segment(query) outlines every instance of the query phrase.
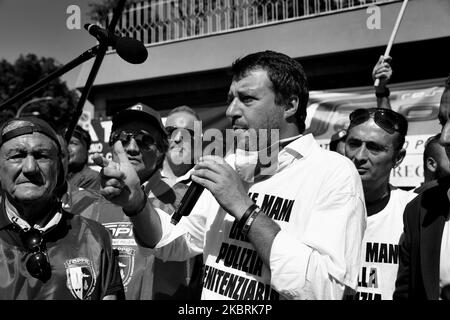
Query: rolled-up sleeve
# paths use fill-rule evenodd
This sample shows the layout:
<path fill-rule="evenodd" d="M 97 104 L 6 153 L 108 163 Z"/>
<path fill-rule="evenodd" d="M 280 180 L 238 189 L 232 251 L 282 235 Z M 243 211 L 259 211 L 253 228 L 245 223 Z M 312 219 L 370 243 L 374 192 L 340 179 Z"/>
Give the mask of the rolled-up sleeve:
<path fill-rule="evenodd" d="M 366 226 L 366 214 L 363 195 L 359 192 L 323 192 L 322 196 L 318 197 L 317 204 L 310 216 L 307 223 L 305 234 L 301 237 L 287 229 L 281 230 L 275 238 L 271 248 L 270 260 L 271 278 L 271 284 L 280 294 L 289 299 L 342 299 L 346 288 L 356 290 L 360 261 L 362 240 Z"/>

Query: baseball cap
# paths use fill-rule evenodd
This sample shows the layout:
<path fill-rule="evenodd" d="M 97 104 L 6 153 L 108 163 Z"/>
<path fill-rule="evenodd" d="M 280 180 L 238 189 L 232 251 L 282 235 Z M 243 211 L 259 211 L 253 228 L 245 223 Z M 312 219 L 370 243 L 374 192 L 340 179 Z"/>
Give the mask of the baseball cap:
<path fill-rule="evenodd" d="M 331 136 L 330 141 L 338 141 L 342 139 L 346 136 L 347 132 L 347 130 L 345 129 L 341 129 Z"/>
<path fill-rule="evenodd" d="M 337 146 L 340 141 L 344 140 L 347 134 L 347 130 L 345 129 L 341 129 L 332 135 L 330 139 L 330 149 L 331 151 L 335 151 L 337 150 Z"/>
<path fill-rule="evenodd" d="M 91 138 L 88 131 L 84 130 L 81 126 L 77 125 L 74 130 L 73 135 L 73 137 L 75 137 L 85 142 L 87 148 L 88 150 L 91 144 Z"/>
<path fill-rule="evenodd" d="M 142 120 L 147 119 L 151 121 L 156 127 L 158 129 L 165 135 L 167 135 L 167 132 L 162 122 L 160 115 L 157 111 L 150 107 L 142 103 L 138 103 L 134 105 L 118 112 L 113 115 L 112 120 L 112 132 L 120 125 L 128 121 L 135 120 Z"/>
<path fill-rule="evenodd" d="M 10 120 L 1 125 L 0 130 L 1 135 L 0 138 L 0 146 L 4 144 L 5 142 L 14 138 L 20 136 L 28 134 L 33 134 L 34 132 L 38 132 L 44 134 L 55 142 L 58 148 L 60 155 L 61 153 L 61 145 L 56 132 L 47 122 L 39 118 L 35 117 L 18 117 Z M 14 122 L 18 122 L 23 121 L 28 123 L 21 126 L 11 130 L 5 133 L 3 133 L 5 127 Z"/>

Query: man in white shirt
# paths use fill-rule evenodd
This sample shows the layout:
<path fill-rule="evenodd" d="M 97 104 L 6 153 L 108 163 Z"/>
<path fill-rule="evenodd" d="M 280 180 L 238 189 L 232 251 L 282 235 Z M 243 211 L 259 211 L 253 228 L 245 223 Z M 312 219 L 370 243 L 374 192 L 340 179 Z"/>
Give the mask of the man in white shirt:
<path fill-rule="evenodd" d="M 103 194 L 120 205 L 137 208 L 132 218 L 136 237 L 142 246 L 158 248 L 156 255 L 169 260 L 182 260 L 199 253 L 203 253 L 205 268 L 202 299 L 237 299 L 241 300 L 286 299 L 342 299 L 346 290 L 356 289 L 362 242 L 366 221 L 364 198 L 361 182 L 353 164 L 342 155 L 322 149 L 310 134 L 303 135 L 308 93 L 306 76 L 300 63 L 285 55 L 271 50 L 248 55 L 236 61 L 232 67 L 233 78 L 228 95 L 228 108 L 226 114 L 231 121 L 234 137 L 237 141 L 236 151 L 225 159 L 213 156 L 203 156 L 193 171 L 192 180 L 206 188 L 189 217 L 183 219 L 174 227 L 168 215 L 150 206 L 136 186 L 136 178 L 129 166 L 120 143 L 113 146 L 121 163 L 110 163 L 102 169 Z"/>
<path fill-rule="evenodd" d="M 403 147 L 408 125 L 407 120 L 400 114 L 389 109 L 379 108 L 371 108 L 369 109 L 358 109 L 351 113 L 345 148 L 345 155 L 353 161 L 360 175 L 363 185 L 367 211 L 367 227 L 364 237 L 362 252 L 362 265 L 359 277 L 357 294 L 346 297 L 361 300 L 378 300 L 392 299 L 398 267 L 398 244 L 403 228 L 402 215 L 406 205 L 416 194 L 396 188 L 389 184 L 390 171 L 401 163 L 406 153 Z"/>

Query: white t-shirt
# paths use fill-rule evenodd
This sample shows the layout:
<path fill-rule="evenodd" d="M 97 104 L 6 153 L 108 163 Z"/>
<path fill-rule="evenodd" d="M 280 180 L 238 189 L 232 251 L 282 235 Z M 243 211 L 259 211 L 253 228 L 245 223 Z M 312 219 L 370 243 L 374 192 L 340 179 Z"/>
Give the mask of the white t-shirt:
<path fill-rule="evenodd" d="M 339 154 L 322 149 L 310 134 L 301 137 L 288 144 L 279 154 L 279 171 L 268 179 L 249 185 L 249 195 L 259 207 L 281 227 L 271 247 L 270 268 L 263 263 L 252 244 L 237 233 L 235 219 L 221 208 L 210 192 L 204 191 L 189 217 L 181 219 L 177 226 L 171 225 L 167 215 L 159 212 L 164 236 L 158 245 L 157 256 L 163 259 L 179 261 L 203 251 L 205 270 L 202 299 L 236 299 L 240 300 L 295 299 L 343 299 L 345 286 L 356 288 L 363 234 L 366 226 L 366 214 L 361 180 L 352 162 Z M 234 163 L 232 154 L 227 160 L 230 164 Z"/>
<path fill-rule="evenodd" d="M 399 258 L 399 240 L 403 230 L 403 214 L 406 206 L 417 194 L 396 188 L 392 190 L 388 204 L 382 211 L 367 218 L 367 228 L 364 236 L 362 252 L 362 264 L 358 280 L 358 287 L 355 299 L 360 300 L 392 300 L 398 268 Z"/>

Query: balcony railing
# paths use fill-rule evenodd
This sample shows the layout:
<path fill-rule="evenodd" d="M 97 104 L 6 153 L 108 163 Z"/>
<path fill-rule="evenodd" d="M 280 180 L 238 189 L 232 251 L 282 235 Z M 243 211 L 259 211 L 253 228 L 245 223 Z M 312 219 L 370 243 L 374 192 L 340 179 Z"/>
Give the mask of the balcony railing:
<path fill-rule="evenodd" d="M 285 21 L 293 20 L 375 4 L 398 1 L 396 0 L 155 0 L 146 0 L 133 3 L 125 9 L 116 29 L 120 34 L 138 39 L 147 44 L 181 40 L 195 37 L 227 32 Z M 109 13 L 106 23 L 111 19 L 113 13 Z"/>

